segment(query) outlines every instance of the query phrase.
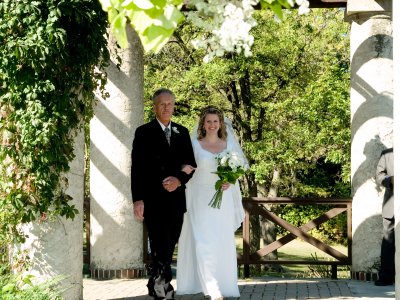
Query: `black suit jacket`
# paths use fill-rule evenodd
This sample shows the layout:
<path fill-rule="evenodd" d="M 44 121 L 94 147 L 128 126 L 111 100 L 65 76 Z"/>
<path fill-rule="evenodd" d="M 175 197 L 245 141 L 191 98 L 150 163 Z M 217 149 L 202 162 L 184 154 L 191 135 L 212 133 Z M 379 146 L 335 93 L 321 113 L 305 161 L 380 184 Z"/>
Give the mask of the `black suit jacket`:
<path fill-rule="evenodd" d="M 174 122 L 171 123 L 171 137 L 169 145 L 160 125 L 156 119 L 137 128 L 133 142 L 132 153 L 131 185 L 133 201 L 143 200 L 145 205 L 145 216 L 151 214 L 156 217 L 159 214 L 169 214 L 182 213 L 186 212 L 185 185 L 191 177 L 193 173 L 189 175 L 181 171 L 182 165 L 189 164 L 196 167 L 192 146 L 188 130 L 184 127 Z M 181 186 L 177 188 L 174 192 L 169 192 L 164 189 L 162 185 L 162 180 L 169 176 L 176 176 L 181 182 Z"/>

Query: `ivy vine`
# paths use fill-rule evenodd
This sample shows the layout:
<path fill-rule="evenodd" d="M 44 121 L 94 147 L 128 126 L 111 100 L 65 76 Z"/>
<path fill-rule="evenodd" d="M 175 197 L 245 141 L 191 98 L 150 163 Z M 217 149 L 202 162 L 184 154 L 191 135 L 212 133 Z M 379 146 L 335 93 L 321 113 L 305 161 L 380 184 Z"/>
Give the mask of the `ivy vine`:
<path fill-rule="evenodd" d="M 98 0 L 43 0 L 39 1 L 23 0 L 3 0 L 0 4 L 0 135 L 1 139 L 0 160 L 0 233 L 22 238 L 18 233 L 18 224 L 32 221 L 42 214 L 47 213 L 73 218 L 77 212 L 77 208 L 70 204 L 71 197 L 64 192 L 68 184 L 65 175 L 73 158 L 73 143 L 76 132 L 83 124 L 83 119 L 92 117 L 95 98 L 94 92 L 98 86 L 105 96 L 104 86 L 106 79 L 104 68 L 110 59 L 107 47 L 107 15 L 102 9 Z"/>

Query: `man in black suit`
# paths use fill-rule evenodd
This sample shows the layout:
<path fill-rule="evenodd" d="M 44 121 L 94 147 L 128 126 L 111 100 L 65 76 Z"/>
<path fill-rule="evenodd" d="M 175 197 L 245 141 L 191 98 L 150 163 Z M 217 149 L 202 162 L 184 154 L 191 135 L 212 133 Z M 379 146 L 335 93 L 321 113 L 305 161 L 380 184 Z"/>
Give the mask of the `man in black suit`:
<path fill-rule="evenodd" d="M 381 247 L 381 267 L 379 273 L 379 278 L 375 283 L 375 285 L 380 286 L 392 285 L 395 277 L 395 248 L 394 219 L 394 195 L 393 191 L 394 177 L 394 171 L 393 148 L 390 148 L 382 151 L 376 170 L 376 182 L 385 187 L 385 192 L 382 207 L 383 229 L 383 237 Z"/>
<path fill-rule="evenodd" d="M 183 216 L 186 211 L 185 185 L 192 176 L 180 171 L 184 165 L 196 166 L 194 155 L 188 130 L 184 127 L 171 121 L 175 103 L 175 96 L 169 89 L 158 89 L 153 96 L 153 108 L 156 118 L 150 122 L 137 128 L 133 142 L 132 154 L 131 185 L 135 217 L 145 222 L 149 238 L 152 259 L 152 263 L 149 268 L 150 278 L 148 284 L 149 295 L 157 299 L 173 299 L 174 291 L 170 282 L 172 278 L 171 263 L 175 246 L 179 238 L 183 221 Z"/>

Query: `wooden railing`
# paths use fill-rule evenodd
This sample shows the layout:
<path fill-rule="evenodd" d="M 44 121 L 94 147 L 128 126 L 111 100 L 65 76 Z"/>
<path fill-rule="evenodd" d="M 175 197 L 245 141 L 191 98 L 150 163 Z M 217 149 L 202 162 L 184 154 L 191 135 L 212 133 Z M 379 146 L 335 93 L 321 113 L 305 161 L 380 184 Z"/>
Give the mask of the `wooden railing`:
<path fill-rule="evenodd" d="M 278 264 L 282 265 L 293 264 L 316 265 L 331 265 L 331 277 L 337 279 L 337 265 L 351 265 L 351 261 L 352 225 L 351 221 L 352 199 L 328 199 L 324 198 L 320 199 L 304 198 L 284 198 L 280 197 L 274 198 L 243 198 L 243 204 L 245 211 L 245 219 L 242 226 L 243 238 L 243 249 L 242 253 L 238 253 L 238 265 L 244 265 L 244 277 L 250 277 L 250 265 L 271 264 Z M 348 254 L 347 256 L 325 243 L 310 235 L 309 231 L 337 216 L 342 213 L 347 213 L 347 236 Z M 298 238 L 314 246 L 334 258 L 335 260 L 263 260 L 264 256 L 278 249 L 296 238 Z M 259 215 L 286 229 L 290 233 L 250 254 L 250 215 Z M 329 205 L 331 208 L 318 217 L 300 226 L 296 226 L 284 220 L 267 209 L 264 205 Z M 145 226 L 144 225 L 143 244 L 143 261 L 146 265 L 151 262 L 151 258 L 147 251 L 148 247 L 148 241 Z"/>
<path fill-rule="evenodd" d="M 282 265 L 289 264 L 326 265 L 332 265 L 331 278 L 337 278 L 337 265 L 351 265 L 352 223 L 351 224 L 352 199 L 335 199 L 287 198 L 256 198 L 252 197 L 243 199 L 243 204 L 245 211 L 245 219 L 243 223 L 243 253 L 238 255 L 238 264 L 244 265 L 244 276 L 249 278 L 250 272 L 249 265 L 270 264 L 278 264 Z M 325 243 L 307 233 L 314 228 L 341 214 L 342 213 L 347 213 L 347 224 L 348 254 L 347 256 Z M 298 238 L 314 246 L 334 258 L 334 260 L 263 260 L 262 257 L 278 249 L 296 238 Z M 250 254 L 250 215 L 259 215 L 271 221 L 290 232 L 286 235 L 256 251 Z M 300 226 L 293 225 L 279 217 L 265 207 L 265 205 L 329 205 L 330 209 L 318 217 Z"/>

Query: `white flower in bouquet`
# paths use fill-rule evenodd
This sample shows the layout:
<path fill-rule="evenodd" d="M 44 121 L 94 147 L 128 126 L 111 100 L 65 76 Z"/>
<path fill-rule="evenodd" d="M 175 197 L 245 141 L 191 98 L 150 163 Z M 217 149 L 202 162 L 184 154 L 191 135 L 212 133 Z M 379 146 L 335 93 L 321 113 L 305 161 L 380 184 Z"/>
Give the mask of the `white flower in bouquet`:
<path fill-rule="evenodd" d="M 230 154 L 230 157 L 228 161 L 229 166 L 231 167 L 233 171 L 235 171 L 239 168 L 243 168 L 244 169 L 245 162 L 242 156 L 238 155 L 239 154 L 235 152 Z"/>
<path fill-rule="evenodd" d="M 246 166 L 244 157 L 235 152 L 226 151 L 216 156 L 217 164 L 217 171 L 212 173 L 219 175 L 219 179 L 215 184 L 216 192 L 210 202 L 209 205 L 214 208 L 220 208 L 222 200 L 223 191 L 222 186 L 223 183 L 228 183 L 235 184 L 238 178 L 244 175 Z"/>

